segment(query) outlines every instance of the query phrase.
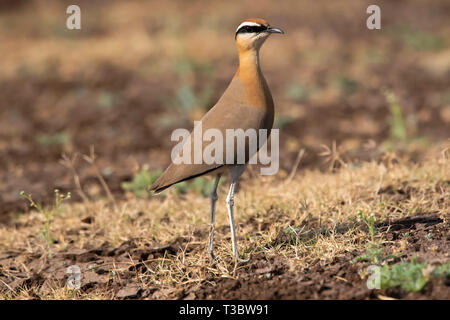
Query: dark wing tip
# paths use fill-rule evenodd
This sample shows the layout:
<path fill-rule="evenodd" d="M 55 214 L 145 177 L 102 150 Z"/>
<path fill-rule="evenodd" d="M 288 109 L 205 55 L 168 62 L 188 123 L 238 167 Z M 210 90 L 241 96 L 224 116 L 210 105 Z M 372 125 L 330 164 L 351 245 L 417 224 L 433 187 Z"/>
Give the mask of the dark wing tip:
<path fill-rule="evenodd" d="M 170 185 L 166 186 L 161 185 L 160 182 L 161 181 L 156 180 L 148 189 L 148 191 L 153 192 L 155 194 L 157 194 L 169 187 L 170 187 Z"/>

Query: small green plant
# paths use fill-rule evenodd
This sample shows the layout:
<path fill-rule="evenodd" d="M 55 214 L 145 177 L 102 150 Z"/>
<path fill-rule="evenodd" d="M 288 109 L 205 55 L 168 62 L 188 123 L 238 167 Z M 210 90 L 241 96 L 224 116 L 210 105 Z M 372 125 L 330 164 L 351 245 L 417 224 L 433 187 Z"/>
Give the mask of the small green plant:
<path fill-rule="evenodd" d="M 365 253 L 359 256 L 352 261 L 353 263 L 356 262 L 367 261 L 373 264 L 377 265 L 387 258 L 387 256 L 385 256 L 384 250 L 381 243 L 370 243 L 367 248 Z"/>
<path fill-rule="evenodd" d="M 131 182 L 123 182 L 121 185 L 123 189 L 131 192 L 137 196 L 137 197 L 144 198 L 148 197 L 150 193 L 149 193 L 148 189 L 156 180 L 162 173 L 160 170 L 152 172 L 149 171 L 148 166 L 143 166 L 141 170 L 136 174 Z"/>
<path fill-rule="evenodd" d="M 191 86 L 183 85 L 177 90 L 176 95 L 177 98 L 175 103 L 177 106 L 181 106 L 183 112 L 187 112 L 189 113 L 198 108 L 202 108 L 206 109 L 210 107 L 212 100 L 214 92 L 212 85 L 206 85 L 197 95 Z"/>
<path fill-rule="evenodd" d="M 421 291 L 428 281 L 428 277 L 426 276 L 425 272 L 423 272 L 427 265 L 428 262 L 418 263 L 416 258 L 414 256 L 410 262 L 404 262 L 395 264 L 391 266 L 385 265 L 381 267 L 380 272 L 380 288 L 383 289 L 395 287 L 400 287 L 405 290 L 409 292 L 416 292 Z"/>
<path fill-rule="evenodd" d="M 368 228 L 370 236 L 367 246 L 366 252 L 353 260 L 352 263 L 361 262 L 368 262 L 373 266 L 379 266 L 375 275 L 379 277 L 380 283 L 380 289 L 399 287 L 409 292 L 417 292 L 422 290 L 430 278 L 430 273 L 432 277 L 450 276 L 450 262 L 437 267 L 431 272 L 427 272 L 428 262 L 418 263 L 416 256 L 412 257 L 411 261 L 406 261 L 394 264 L 389 266 L 387 262 L 389 259 L 398 258 L 400 254 L 385 254 L 382 241 L 375 241 L 376 225 L 375 215 L 364 216 L 361 211 L 358 213 L 359 219 L 365 223 Z M 369 267 L 360 271 L 362 275 L 368 275 Z M 404 233 L 403 237 L 409 237 L 409 233 Z"/>
<path fill-rule="evenodd" d="M 390 116 L 388 117 L 389 133 L 389 138 L 382 144 L 387 150 L 396 148 L 405 149 L 412 144 L 426 146 L 428 142 L 427 137 L 417 135 L 417 117 L 413 114 L 405 115 L 404 110 L 396 94 L 389 90 L 385 90 L 383 93 L 387 101 L 390 112 Z"/>
<path fill-rule="evenodd" d="M 117 106 L 118 102 L 118 97 L 112 92 L 111 92 L 104 90 L 105 91 L 100 91 L 97 97 L 97 107 L 101 109 L 112 109 Z"/>
<path fill-rule="evenodd" d="M 360 85 L 357 81 L 353 79 L 346 75 L 340 75 L 335 77 L 334 82 L 335 88 L 336 86 L 343 95 L 350 95 L 354 93 L 359 89 Z"/>
<path fill-rule="evenodd" d="M 433 277 L 446 277 L 450 276 L 450 263 L 448 262 L 434 268 L 429 267 L 428 263 L 426 262 L 419 263 L 414 255 L 411 260 L 395 264 L 391 266 L 385 265 L 380 267 L 379 271 L 380 283 L 380 289 L 399 287 L 409 292 L 418 292 L 422 290 L 429 280 Z"/>
<path fill-rule="evenodd" d="M 432 274 L 433 277 L 450 277 L 450 262 L 448 262 L 446 263 L 436 267 L 433 271 Z"/>
<path fill-rule="evenodd" d="M 179 194 L 184 194 L 188 192 L 189 191 L 200 194 L 205 197 L 208 197 L 213 187 L 214 183 L 214 179 L 207 180 L 209 179 L 203 177 L 199 177 L 190 182 L 185 181 L 175 185 L 175 189 L 178 195 Z M 222 179 L 219 183 L 219 187 L 221 184 Z"/>
<path fill-rule="evenodd" d="M 383 264 L 387 260 L 397 257 L 399 255 L 393 254 L 385 254 L 382 241 L 375 241 L 376 225 L 376 221 L 375 216 L 373 213 L 367 216 L 364 216 L 363 212 L 359 210 L 358 215 L 359 219 L 364 222 L 367 227 L 369 231 L 370 239 L 367 244 L 366 252 L 352 261 L 353 263 L 357 262 L 366 261 L 372 264 L 376 265 Z"/>
<path fill-rule="evenodd" d="M 292 100 L 298 102 L 307 101 L 311 94 L 311 90 L 309 88 L 298 82 L 294 82 L 287 88 L 286 93 L 287 97 Z"/>
<path fill-rule="evenodd" d="M 64 145 L 70 143 L 71 139 L 71 138 L 70 134 L 62 132 L 58 133 L 50 134 L 41 134 L 37 135 L 36 140 L 38 144 L 43 146 Z"/>
<path fill-rule="evenodd" d="M 385 96 L 388 102 L 391 114 L 389 119 L 390 131 L 390 140 L 397 142 L 402 142 L 406 141 L 407 137 L 407 124 L 405 119 L 403 115 L 402 107 L 401 107 L 397 97 L 393 92 L 385 91 Z"/>
<path fill-rule="evenodd" d="M 375 216 L 372 212 L 369 216 L 364 216 L 363 212 L 359 210 L 358 215 L 359 219 L 365 223 L 365 224 L 368 228 L 370 236 L 371 237 L 370 242 L 374 243 L 375 241 L 375 235 L 376 229 L 375 225 L 376 221 Z"/>
<path fill-rule="evenodd" d="M 55 200 L 53 206 L 50 208 L 44 208 L 40 203 L 33 201 L 32 194 L 28 194 L 23 191 L 20 192 L 20 196 L 28 200 L 31 208 L 35 208 L 39 213 L 43 215 L 45 219 L 44 228 L 41 232 L 42 235 L 45 240 L 47 245 L 48 254 L 50 257 L 52 253 L 52 249 L 53 239 L 51 233 L 51 223 L 54 215 L 60 215 L 60 208 L 63 201 L 70 199 L 71 195 L 69 191 L 66 195 L 60 193 L 58 189 L 55 189 Z"/>
<path fill-rule="evenodd" d="M 148 166 L 144 166 L 134 177 L 132 181 L 122 183 L 122 188 L 135 194 L 137 197 L 144 198 L 148 197 L 150 193 L 148 189 L 157 179 L 163 172 L 160 170 L 152 172 L 149 171 Z M 214 184 L 214 180 L 209 180 L 203 177 L 199 177 L 190 182 L 184 181 L 174 185 L 174 190 L 175 188 L 177 194 L 184 194 L 190 191 L 201 194 L 206 197 L 208 196 Z"/>
<path fill-rule="evenodd" d="M 190 86 L 186 85 L 182 85 L 177 91 L 176 95 L 177 97 L 177 101 L 184 111 L 190 111 L 195 108 L 198 107 L 197 102 L 197 100 L 194 92 Z"/>

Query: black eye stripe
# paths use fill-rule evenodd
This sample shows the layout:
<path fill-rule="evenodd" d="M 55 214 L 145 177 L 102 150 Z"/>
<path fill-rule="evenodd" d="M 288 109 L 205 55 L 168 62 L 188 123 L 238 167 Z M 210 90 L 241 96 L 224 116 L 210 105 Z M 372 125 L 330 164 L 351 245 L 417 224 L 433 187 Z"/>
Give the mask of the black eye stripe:
<path fill-rule="evenodd" d="M 267 27 L 265 26 L 253 26 L 245 25 L 243 26 L 237 30 L 236 34 L 241 33 L 257 33 L 262 32 L 267 30 Z"/>

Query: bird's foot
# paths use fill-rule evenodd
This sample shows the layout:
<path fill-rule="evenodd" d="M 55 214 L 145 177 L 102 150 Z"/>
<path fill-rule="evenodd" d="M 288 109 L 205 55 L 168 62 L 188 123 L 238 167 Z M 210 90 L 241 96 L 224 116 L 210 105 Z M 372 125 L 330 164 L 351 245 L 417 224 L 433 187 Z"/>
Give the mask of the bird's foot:
<path fill-rule="evenodd" d="M 243 259 L 238 256 L 240 255 L 234 255 L 235 262 L 236 261 L 240 263 L 246 263 L 250 261 L 250 257 L 246 259 Z"/>
<path fill-rule="evenodd" d="M 218 259 L 214 254 L 213 251 L 208 251 L 210 261 L 212 262 L 216 262 L 219 261 L 219 257 Z"/>

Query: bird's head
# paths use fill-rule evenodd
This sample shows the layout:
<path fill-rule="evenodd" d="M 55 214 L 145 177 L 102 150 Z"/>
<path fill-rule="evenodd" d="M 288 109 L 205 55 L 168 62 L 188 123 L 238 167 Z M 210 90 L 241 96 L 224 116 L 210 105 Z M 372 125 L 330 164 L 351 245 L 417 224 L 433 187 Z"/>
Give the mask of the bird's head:
<path fill-rule="evenodd" d="M 249 50 L 254 49 L 258 50 L 267 38 L 273 33 L 277 33 L 284 34 L 284 33 L 281 29 L 270 26 L 265 20 L 256 18 L 257 19 L 247 19 L 241 22 L 236 31 L 235 38 L 237 46 L 241 50 Z"/>

